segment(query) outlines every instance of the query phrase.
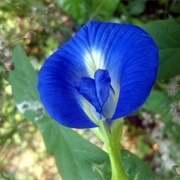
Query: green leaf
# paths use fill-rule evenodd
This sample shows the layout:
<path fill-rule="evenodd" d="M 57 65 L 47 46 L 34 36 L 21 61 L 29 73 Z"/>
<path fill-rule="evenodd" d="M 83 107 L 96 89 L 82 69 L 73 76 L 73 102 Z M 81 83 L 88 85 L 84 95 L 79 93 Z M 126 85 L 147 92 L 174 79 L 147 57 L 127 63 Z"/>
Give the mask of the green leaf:
<path fill-rule="evenodd" d="M 38 92 L 36 88 L 37 82 L 37 74 L 35 70 L 31 64 L 30 63 L 26 55 L 20 45 L 17 45 L 14 50 L 13 53 L 12 62 L 14 62 L 15 66 L 15 70 L 9 73 L 9 80 L 12 87 L 12 89 L 14 96 L 15 101 L 18 109 L 29 121 L 33 121 L 39 118 L 40 118 L 41 114 L 38 112 L 43 109 L 39 99 Z"/>
<path fill-rule="evenodd" d="M 82 0 L 56 0 L 56 1 L 61 9 L 70 16 L 78 21 L 79 24 L 85 23 L 86 22 L 88 18 L 88 13 L 87 15 L 88 9 L 88 3 L 87 5 L 86 1 Z"/>
<path fill-rule="evenodd" d="M 88 23 L 87 22 L 87 21 L 95 18 L 96 19 L 103 21 L 109 20 L 112 16 L 113 12 L 114 12 L 119 1 L 117 0 L 112 0 L 114 1 L 108 0 L 93 0 L 89 1 L 81 0 L 56 0 L 60 8 L 66 13 L 74 19 L 80 24 Z"/>
<path fill-rule="evenodd" d="M 71 129 L 64 127 L 52 120 L 43 108 L 40 102 L 37 89 L 36 90 L 37 79 L 37 75 L 30 62 L 29 61 L 20 45 L 17 45 L 13 52 L 13 56 L 12 60 L 15 64 L 15 68 L 14 72 L 11 72 L 9 78 L 12 88 L 14 97 L 20 111 L 24 115 L 26 119 L 30 120 L 37 124 L 42 134 L 48 152 L 52 154 L 55 158 L 58 170 L 63 180 L 82 179 L 98 179 L 103 180 L 110 179 L 111 175 L 110 164 L 108 154 L 101 149 L 96 146 L 83 138 L 78 134 Z M 141 160 L 131 153 L 123 149 L 122 154 L 122 159 L 125 170 L 129 174 L 130 180 L 136 179 L 140 180 L 149 179 L 149 180 L 154 179 L 154 175 L 151 171 Z M 24 102 L 30 106 L 24 109 L 20 106 L 18 106 Z M 41 109 L 37 110 L 35 103 L 40 104 Z M 35 108 L 32 107 L 34 104 Z"/>
<path fill-rule="evenodd" d="M 123 166 L 124 166 L 126 171 L 129 175 L 129 180 L 155 180 L 155 176 L 154 175 L 147 165 L 143 162 L 136 156 L 129 151 L 126 150 L 122 150 L 122 158 Z"/>
<path fill-rule="evenodd" d="M 178 0 L 173 0 L 170 7 L 170 11 L 174 13 L 178 13 L 176 14 L 180 13 L 180 1 Z"/>
<path fill-rule="evenodd" d="M 158 79 L 168 79 L 180 74 L 180 28 L 180 24 L 175 23 L 174 21 L 166 20 L 161 20 L 157 21 L 154 21 L 146 24 L 141 27 L 146 30 L 153 38 L 157 44 L 159 48 L 160 58 L 160 65 L 158 75 Z"/>
<path fill-rule="evenodd" d="M 170 102 L 168 97 L 164 92 L 156 90 L 152 90 L 149 97 L 148 98 L 146 102 L 143 106 L 144 109 L 150 112 L 160 114 L 164 114 L 164 113 L 166 114 L 169 110 L 169 106 Z"/>
<path fill-rule="evenodd" d="M 96 146 L 92 144 L 83 138 L 78 134 L 70 129 L 62 126 L 51 120 L 51 123 L 48 123 L 46 129 L 45 127 L 44 136 L 45 142 L 47 146 L 51 147 L 51 152 L 55 157 L 58 169 L 60 173 L 64 180 L 79 179 L 88 179 L 86 178 L 93 179 L 110 179 L 111 175 L 111 171 L 110 167 L 108 154 Z"/>
<path fill-rule="evenodd" d="M 129 1 L 129 3 L 127 7 L 127 9 L 131 15 L 138 15 L 144 12 L 145 8 L 146 0 L 136 0 L 132 1 Z"/>
<path fill-rule="evenodd" d="M 89 14 L 89 19 L 96 19 L 102 21 L 106 21 L 110 20 L 119 2 L 119 0 L 102 0 L 104 1 L 100 0 L 92 0 L 91 2 L 90 0 L 91 4 L 89 4 L 90 9 Z"/>

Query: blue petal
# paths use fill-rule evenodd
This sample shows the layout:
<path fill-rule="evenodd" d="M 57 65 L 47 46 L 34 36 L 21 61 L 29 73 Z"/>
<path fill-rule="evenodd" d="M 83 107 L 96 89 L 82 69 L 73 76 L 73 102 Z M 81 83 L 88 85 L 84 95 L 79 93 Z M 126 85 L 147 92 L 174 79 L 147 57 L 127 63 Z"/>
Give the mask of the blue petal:
<path fill-rule="evenodd" d="M 96 83 L 97 97 L 100 104 L 105 103 L 107 110 L 109 102 L 113 102 L 115 106 L 112 120 L 125 116 L 131 113 L 144 103 L 148 96 L 155 80 L 158 67 L 158 50 L 153 40 L 145 31 L 138 27 L 133 25 L 123 24 L 107 23 L 91 22 L 86 26 L 82 27 L 80 31 L 68 42 L 51 56 L 47 60 L 40 71 L 39 76 L 38 88 L 42 102 L 51 116 L 53 118 L 65 126 L 77 128 L 89 128 L 97 126 L 96 125 L 92 115 L 91 117 L 90 107 L 88 110 L 84 109 L 84 99 L 78 92 L 75 87 L 75 86 L 82 77 L 93 78 L 95 73 L 99 69 L 106 70 L 109 72 L 110 82 L 115 95 L 111 95 L 113 98 L 108 98 L 108 102 L 107 104 L 106 99 L 109 91 L 103 92 L 102 97 L 100 96 L 104 86 L 97 86 L 101 83 Z M 95 83 L 99 81 L 100 75 L 95 78 Z M 108 88 L 109 84 L 104 83 Z"/>
<path fill-rule="evenodd" d="M 68 127 L 79 128 L 91 128 L 97 126 L 92 120 L 88 117 L 83 108 L 80 100 L 80 96 L 75 87 L 75 85 L 80 78 L 88 75 L 85 67 L 83 63 L 83 58 L 81 54 L 82 50 L 82 47 L 86 47 L 86 45 L 82 38 L 83 38 L 83 28 L 82 30 L 82 34 L 80 30 L 81 38 L 77 38 L 79 43 L 76 42 L 76 38 L 71 40 L 64 46 L 49 57 L 45 62 L 39 73 L 38 80 L 38 88 L 41 100 L 51 117 L 57 121 L 61 124 Z"/>
<path fill-rule="evenodd" d="M 98 113 L 100 113 L 102 108 L 99 103 L 97 96 L 96 87 L 95 80 L 91 78 L 86 77 L 82 77 L 78 82 L 75 87 L 76 87 L 79 93 L 80 94 L 93 105 Z"/>
<path fill-rule="evenodd" d="M 110 83 L 111 80 L 110 79 L 109 74 L 107 70 L 100 70 L 100 69 L 95 72 L 94 79 L 86 77 L 82 77 L 77 83 L 76 86 L 75 86 L 79 93 L 80 94 L 95 107 L 96 111 L 100 114 L 102 113 L 102 109 L 104 105 L 104 104 L 108 98 L 110 89 L 111 88 Z"/>
<path fill-rule="evenodd" d="M 128 115 L 134 111 L 138 108 L 144 103 L 148 96 L 150 92 L 156 78 L 159 62 L 158 49 L 155 43 L 151 37 L 145 31 L 138 27 L 133 25 L 126 24 L 104 23 L 90 22 L 88 25 L 88 30 L 90 45 L 91 49 L 96 49 L 96 52 L 99 52 L 99 57 L 103 57 L 101 60 L 103 65 L 102 69 L 107 69 L 110 75 L 112 85 L 116 95 L 117 102 L 117 106 L 112 119 L 119 118 Z"/>
<path fill-rule="evenodd" d="M 99 70 L 101 69 L 97 70 L 94 76 L 96 87 L 97 97 L 99 101 L 100 107 L 101 105 L 101 111 L 102 109 L 102 108 L 107 99 L 108 99 L 109 93 L 111 86 L 111 80 L 109 76 L 109 74 L 107 70 Z"/>

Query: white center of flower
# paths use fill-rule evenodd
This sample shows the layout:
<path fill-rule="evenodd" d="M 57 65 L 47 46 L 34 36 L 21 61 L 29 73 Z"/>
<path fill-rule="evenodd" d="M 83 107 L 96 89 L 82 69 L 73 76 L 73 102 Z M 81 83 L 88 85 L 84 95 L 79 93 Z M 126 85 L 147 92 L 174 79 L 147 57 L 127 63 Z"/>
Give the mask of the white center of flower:
<path fill-rule="evenodd" d="M 85 63 L 88 71 L 91 77 L 93 77 L 95 72 L 99 69 L 104 69 L 104 59 L 103 55 L 100 51 L 95 49 L 91 49 L 90 53 L 89 51 L 87 51 L 85 52 L 83 58 L 84 56 Z"/>

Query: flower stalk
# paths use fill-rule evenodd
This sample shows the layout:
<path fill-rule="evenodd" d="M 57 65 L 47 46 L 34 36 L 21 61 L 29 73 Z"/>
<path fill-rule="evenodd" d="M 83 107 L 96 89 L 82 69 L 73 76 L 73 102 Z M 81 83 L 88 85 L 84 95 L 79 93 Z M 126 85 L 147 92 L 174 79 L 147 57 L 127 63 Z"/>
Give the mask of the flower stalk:
<path fill-rule="evenodd" d="M 99 126 L 100 131 L 104 139 L 104 141 L 103 139 L 107 151 L 108 151 L 109 156 L 111 165 L 112 175 L 111 179 L 113 180 L 120 179 L 127 180 L 129 179 L 124 169 L 122 164 L 121 149 L 120 139 L 122 134 L 123 124 L 123 119 L 120 119 L 116 121 L 110 126 L 109 125 L 106 121 L 100 121 Z"/>

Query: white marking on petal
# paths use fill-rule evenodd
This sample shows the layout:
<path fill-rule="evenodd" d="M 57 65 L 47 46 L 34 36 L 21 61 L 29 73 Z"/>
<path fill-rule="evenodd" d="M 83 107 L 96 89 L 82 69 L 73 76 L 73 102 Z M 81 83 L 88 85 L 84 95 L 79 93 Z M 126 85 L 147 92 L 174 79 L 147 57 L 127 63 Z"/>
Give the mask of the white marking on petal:
<path fill-rule="evenodd" d="M 114 95 L 110 98 L 113 98 L 114 105 L 113 109 L 114 107 L 114 113 L 115 113 L 117 105 L 119 99 L 120 91 L 120 84 L 118 84 L 118 83 L 113 81 L 112 77 L 111 79 L 111 86 L 113 87 L 114 93 Z"/>
<path fill-rule="evenodd" d="M 97 70 L 99 69 L 103 69 L 108 70 L 108 67 L 105 67 L 105 60 L 103 55 L 101 51 L 94 48 L 92 48 L 91 51 L 85 51 L 85 52 L 83 56 L 85 61 L 85 64 L 89 73 L 90 77 L 94 79 L 94 75 Z M 107 111 L 108 105 L 111 110 L 108 112 L 109 116 L 113 114 L 115 112 L 119 97 L 120 91 L 120 86 L 116 81 L 115 79 L 112 79 L 113 75 L 112 76 L 113 72 L 109 72 L 111 80 L 111 85 L 113 88 L 115 92 L 113 96 L 112 93 L 108 99 L 107 103 L 105 103 L 105 107 L 104 110 L 106 109 Z M 81 101 L 85 110 L 86 114 L 96 123 L 97 123 L 97 119 L 99 120 L 96 110 L 92 111 L 92 107 L 93 108 L 91 104 L 83 99 Z M 112 103 L 114 104 L 111 104 Z"/>
<path fill-rule="evenodd" d="M 94 73 L 99 69 L 104 69 L 105 65 L 104 67 L 104 58 L 102 53 L 100 52 L 102 51 L 97 50 L 92 48 L 91 52 L 87 51 L 85 52 L 83 58 L 84 56 L 85 64 L 89 73 L 92 79 L 94 77 Z"/>
<path fill-rule="evenodd" d="M 107 119 L 108 119 L 112 118 L 115 111 L 117 102 L 115 100 L 115 93 L 113 89 L 111 88 L 109 91 L 109 96 L 107 100 L 104 104 L 102 111 L 103 116 Z"/>
<path fill-rule="evenodd" d="M 94 106 L 91 105 L 86 99 L 82 98 L 81 97 L 81 101 L 83 109 L 89 118 L 96 124 L 98 124 L 99 119 L 100 121 L 100 116 L 102 116 L 98 113 L 97 113 L 94 107 Z"/>

